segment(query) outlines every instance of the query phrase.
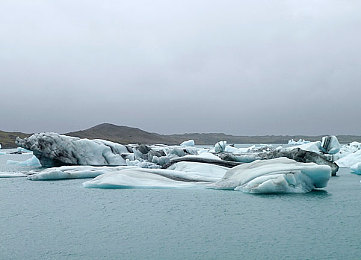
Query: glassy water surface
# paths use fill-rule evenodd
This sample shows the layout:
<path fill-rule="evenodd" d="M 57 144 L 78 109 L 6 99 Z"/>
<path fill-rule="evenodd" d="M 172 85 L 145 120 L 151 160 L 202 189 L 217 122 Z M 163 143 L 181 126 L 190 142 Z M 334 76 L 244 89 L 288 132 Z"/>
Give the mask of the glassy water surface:
<path fill-rule="evenodd" d="M 82 187 L 83 180 L 33 182 L 22 178 L 0 179 L 0 259 L 174 259 L 361 259 L 361 234 L 360 230 L 361 196 L 360 176 L 350 174 L 348 169 L 341 169 L 336 177 L 332 178 L 325 190 L 302 194 L 276 195 L 252 195 L 234 191 L 224 191 L 201 189 L 120 189 L 116 190 L 88 189 Z M 16 171 L 16 166 L 6 166 L 6 159 L 25 160 L 30 155 L 0 155 L 0 171 Z M 19 166 L 18 170 L 30 170 Z"/>

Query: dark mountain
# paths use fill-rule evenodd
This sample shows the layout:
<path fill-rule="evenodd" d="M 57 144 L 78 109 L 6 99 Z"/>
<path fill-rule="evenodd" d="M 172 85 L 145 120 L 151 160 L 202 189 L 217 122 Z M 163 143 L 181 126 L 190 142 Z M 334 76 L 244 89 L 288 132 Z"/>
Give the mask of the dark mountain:
<path fill-rule="evenodd" d="M 30 134 L 27 134 L 19 132 L 5 132 L 0 130 L 0 143 L 2 147 L 2 148 L 6 149 L 7 148 L 12 148 L 16 147 L 15 142 L 16 137 L 20 136 L 18 137 L 24 138 L 30 136 Z"/>
<path fill-rule="evenodd" d="M 107 123 L 104 123 L 85 130 L 67 133 L 66 135 L 83 138 L 94 139 L 103 139 L 118 143 L 124 144 L 133 143 L 154 144 L 159 143 L 174 144 L 177 142 L 172 139 L 162 135 L 154 133 L 150 133 L 137 128 L 135 128 L 124 126 L 119 126 Z"/>
<path fill-rule="evenodd" d="M 313 141 L 321 140 L 322 136 L 305 136 L 301 135 L 291 136 L 292 135 L 280 136 L 271 135 L 263 136 L 239 136 L 229 135 L 222 133 L 189 133 L 183 134 L 163 135 L 147 132 L 140 129 L 124 126 L 119 126 L 107 123 L 104 123 L 85 130 L 67 133 L 66 135 L 83 138 L 94 139 L 102 139 L 124 144 L 132 143 L 153 144 L 161 143 L 164 144 L 179 144 L 183 141 L 193 139 L 197 145 L 212 145 L 221 140 L 224 140 L 231 144 L 255 144 L 259 143 L 270 144 L 285 144 L 291 139 L 297 140 L 302 139 Z M 30 135 L 18 132 L 6 132 L 0 131 L 0 142 L 3 148 L 11 148 L 16 147 L 14 141 L 17 136 L 23 138 Z M 341 143 L 349 143 L 353 141 L 361 142 L 361 136 L 347 135 L 339 135 L 338 138 Z"/>

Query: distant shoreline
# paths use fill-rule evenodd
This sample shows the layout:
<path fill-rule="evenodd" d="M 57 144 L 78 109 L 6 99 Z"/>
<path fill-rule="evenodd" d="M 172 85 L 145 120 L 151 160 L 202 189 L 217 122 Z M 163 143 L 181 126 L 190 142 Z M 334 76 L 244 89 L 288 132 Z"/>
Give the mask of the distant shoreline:
<path fill-rule="evenodd" d="M 182 134 L 162 135 L 160 134 L 147 132 L 138 128 L 134 128 L 125 126 L 121 126 L 105 123 L 84 130 L 73 132 L 65 133 L 65 135 L 76 137 L 92 139 L 102 139 L 111 141 L 116 143 L 127 144 L 131 143 L 154 144 L 160 143 L 170 145 L 180 144 L 182 141 L 193 139 L 197 145 L 213 145 L 217 142 L 223 140 L 230 144 L 287 144 L 290 139 L 294 139 L 296 141 L 300 139 L 311 141 L 320 141 L 323 135 L 312 136 L 302 135 L 275 135 L 253 136 L 239 136 L 229 135 L 222 133 L 190 133 Z M 4 149 L 7 148 L 16 148 L 15 141 L 16 137 L 24 138 L 32 135 L 19 132 L 6 132 L 0 130 L 0 143 Z M 361 142 L 361 136 L 351 135 L 337 135 L 339 142 L 345 144 L 354 141 Z"/>

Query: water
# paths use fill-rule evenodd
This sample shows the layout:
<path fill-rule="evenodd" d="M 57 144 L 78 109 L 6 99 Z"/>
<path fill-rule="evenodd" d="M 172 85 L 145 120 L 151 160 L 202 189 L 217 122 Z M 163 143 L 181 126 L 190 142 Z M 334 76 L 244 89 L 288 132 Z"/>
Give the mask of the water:
<path fill-rule="evenodd" d="M 77 180 L 34 182 L 22 178 L 0 179 L 0 259 L 171 259 L 357 259 L 361 258 L 361 234 L 360 230 L 361 194 L 360 176 L 350 174 L 348 169 L 341 169 L 337 177 L 332 178 L 326 190 L 302 194 L 276 195 L 253 195 L 232 191 L 179 189 L 145 190 L 132 189 L 120 190 L 85 189 L 81 184 L 85 180 Z M 10 171 L 15 169 L 3 164 L 10 155 L 1 155 L 0 160 L 0 171 Z M 15 155 L 8 159 L 23 160 L 29 155 Z"/>

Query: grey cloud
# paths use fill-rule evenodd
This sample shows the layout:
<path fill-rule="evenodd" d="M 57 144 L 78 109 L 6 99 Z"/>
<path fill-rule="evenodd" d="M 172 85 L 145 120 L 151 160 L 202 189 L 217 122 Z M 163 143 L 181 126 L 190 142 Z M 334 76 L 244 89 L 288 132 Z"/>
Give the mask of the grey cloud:
<path fill-rule="evenodd" d="M 63 132 L 85 128 L 103 122 L 134 126 L 161 133 L 200 132 L 221 132 L 244 135 L 272 134 L 361 134 L 361 128 L 358 115 L 360 110 L 361 54 L 360 50 L 361 4 L 357 1 L 180 1 L 27 1 L 13 0 L 0 2 L 0 78 L 1 94 L 0 129 L 7 130 Z"/>

